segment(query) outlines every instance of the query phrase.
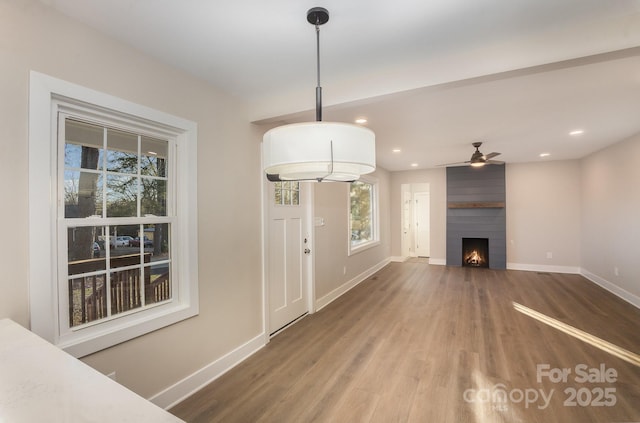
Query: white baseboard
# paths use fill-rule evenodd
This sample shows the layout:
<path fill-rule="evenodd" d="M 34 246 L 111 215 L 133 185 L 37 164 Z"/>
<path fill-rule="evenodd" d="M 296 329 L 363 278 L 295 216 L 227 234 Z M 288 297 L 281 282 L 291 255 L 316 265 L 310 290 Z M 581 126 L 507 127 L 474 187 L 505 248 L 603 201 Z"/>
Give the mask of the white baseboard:
<path fill-rule="evenodd" d="M 613 283 L 590 272 L 585 269 L 581 269 L 580 274 L 592 282 L 606 290 L 612 293 L 625 301 L 631 304 L 637 308 L 640 308 L 640 297 L 637 296 L 614 284 Z"/>
<path fill-rule="evenodd" d="M 260 334 L 222 357 L 200 369 L 169 387 L 149 398 L 149 401 L 164 409 L 169 409 L 221 376 L 265 346 L 265 339 L 264 334 Z"/>
<path fill-rule="evenodd" d="M 392 262 L 404 262 L 410 259 L 410 258 L 414 258 L 416 256 L 393 256 L 388 259 Z M 427 258 L 430 265 L 446 265 L 446 259 L 431 258 Z"/>
<path fill-rule="evenodd" d="M 577 274 L 581 273 L 579 267 L 569 266 L 543 265 L 531 264 L 511 263 L 507 263 L 507 269 L 512 270 L 532 271 L 541 272 L 560 273 Z"/>
<path fill-rule="evenodd" d="M 363 272 L 344 284 L 333 290 L 321 298 L 316 300 L 315 307 L 316 312 L 320 310 L 363 281 L 391 262 L 390 258 L 388 258 Z"/>
<path fill-rule="evenodd" d="M 391 262 L 403 262 L 407 260 L 408 260 L 409 257 L 401 256 L 393 256 L 389 258 L 390 263 Z"/>

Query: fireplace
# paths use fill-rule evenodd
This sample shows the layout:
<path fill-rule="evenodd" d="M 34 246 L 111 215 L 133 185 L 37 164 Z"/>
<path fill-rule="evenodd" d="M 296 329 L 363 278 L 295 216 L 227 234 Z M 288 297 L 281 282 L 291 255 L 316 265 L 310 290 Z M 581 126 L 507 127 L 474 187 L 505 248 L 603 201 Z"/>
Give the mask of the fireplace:
<path fill-rule="evenodd" d="M 478 267 L 489 268 L 489 242 L 488 238 L 462 238 L 462 267 Z"/>
<path fill-rule="evenodd" d="M 468 166 L 452 167 L 446 167 L 447 179 L 447 217 L 446 240 L 446 266 L 461 266 L 484 267 L 492 269 L 506 269 L 507 265 L 506 246 L 506 199 L 505 166 L 501 165 L 493 165 L 477 168 Z M 466 246 L 462 244 L 464 238 L 473 239 L 483 238 L 482 245 Z"/>

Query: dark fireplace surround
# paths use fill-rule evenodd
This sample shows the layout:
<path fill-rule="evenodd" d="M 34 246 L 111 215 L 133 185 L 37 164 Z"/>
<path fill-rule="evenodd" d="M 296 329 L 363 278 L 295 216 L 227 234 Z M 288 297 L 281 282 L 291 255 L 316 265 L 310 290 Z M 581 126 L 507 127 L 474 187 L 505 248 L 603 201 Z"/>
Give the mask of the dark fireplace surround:
<path fill-rule="evenodd" d="M 447 236 L 446 259 L 447 265 L 452 266 L 487 267 L 493 269 L 506 269 L 506 221 L 505 198 L 505 165 L 488 165 L 480 168 L 466 167 L 447 167 Z M 479 242 L 486 251 L 479 251 Z M 473 245 L 472 251 L 465 251 L 470 248 L 469 243 Z M 472 255 L 474 249 L 479 257 Z M 468 239 L 464 246 L 463 239 Z"/>

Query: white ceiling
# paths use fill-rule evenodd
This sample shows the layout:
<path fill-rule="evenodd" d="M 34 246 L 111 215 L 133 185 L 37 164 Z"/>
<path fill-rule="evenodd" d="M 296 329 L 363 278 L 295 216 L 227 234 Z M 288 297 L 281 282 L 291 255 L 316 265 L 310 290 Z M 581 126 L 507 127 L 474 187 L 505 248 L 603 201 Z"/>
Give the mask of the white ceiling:
<path fill-rule="evenodd" d="M 392 171 L 433 167 L 439 164 L 469 160 L 472 141 L 483 141 L 483 153 L 498 151 L 506 163 L 579 158 L 640 131 L 640 0 L 312 0 L 40 0 L 54 8 L 159 59 L 184 70 L 248 102 L 251 119 L 257 123 L 291 122 L 314 119 L 316 71 L 314 27 L 306 22 L 306 11 L 313 6 L 327 7 L 332 18 L 320 29 L 324 119 L 351 122 L 362 115 L 369 119 L 367 125 L 376 132 L 378 165 Z M 572 138 L 567 132 L 580 128 L 586 133 Z M 543 160 L 538 155 L 542 152 L 551 154 Z"/>

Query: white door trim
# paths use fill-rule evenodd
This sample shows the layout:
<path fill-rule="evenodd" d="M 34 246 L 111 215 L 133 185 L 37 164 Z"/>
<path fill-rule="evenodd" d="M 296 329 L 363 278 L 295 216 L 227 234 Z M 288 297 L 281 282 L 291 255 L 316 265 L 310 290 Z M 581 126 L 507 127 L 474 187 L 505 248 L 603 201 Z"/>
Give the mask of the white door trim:
<path fill-rule="evenodd" d="M 306 256 L 307 261 L 307 290 L 308 294 L 307 298 L 308 302 L 308 313 L 312 314 L 316 312 L 315 303 L 315 245 L 314 202 L 314 192 L 316 183 L 308 182 L 308 188 L 304 191 L 305 195 L 304 201 L 307 205 L 306 210 L 306 216 L 307 230 L 310 235 L 309 246 L 311 253 Z"/>

